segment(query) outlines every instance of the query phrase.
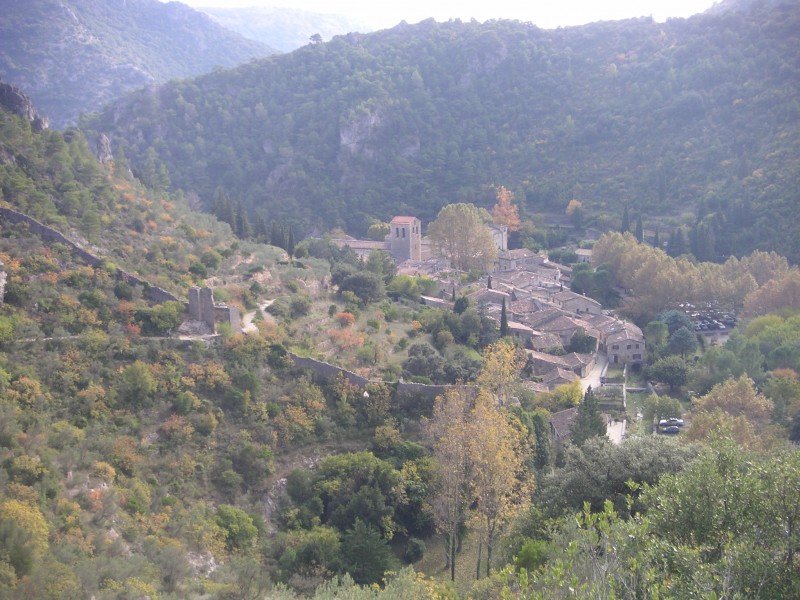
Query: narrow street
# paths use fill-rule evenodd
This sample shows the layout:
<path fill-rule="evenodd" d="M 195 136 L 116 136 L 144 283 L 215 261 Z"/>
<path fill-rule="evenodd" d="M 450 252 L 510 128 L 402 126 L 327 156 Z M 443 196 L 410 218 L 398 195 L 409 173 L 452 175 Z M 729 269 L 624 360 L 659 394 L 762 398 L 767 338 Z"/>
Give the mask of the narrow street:
<path fill-rule="evenodd" d="M 605 375 L 608 363 L 607 355 L 603 352 L 598 352 L 596 356 L 596 360 L 594 368 L 581 380 L 584 393 L 590 385 L 594 389 L 601 387 L 601 377 Z"/>
<path fill-rule="evenodd" d="M 594 368 L 581 381 L 584 394 L 590 385 L 594 391 L 601 387 L 601 378 L 605 375 L 608 364 L 607 354 L 598 351 Z M 607 429 L 607 435 L 612 442 L 616 444 L 621 444 L 625 435 L 627 423 L 624 421 L 613 421 L 608 424 Z"/>

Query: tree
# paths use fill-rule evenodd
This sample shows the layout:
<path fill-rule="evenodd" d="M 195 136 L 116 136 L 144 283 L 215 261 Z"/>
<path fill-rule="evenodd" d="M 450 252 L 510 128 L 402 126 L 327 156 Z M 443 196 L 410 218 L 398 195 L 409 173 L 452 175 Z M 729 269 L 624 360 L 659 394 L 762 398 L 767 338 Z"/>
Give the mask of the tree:
<path fill-rule="evenodd" d="M 218 507 L 216 514 L 216 521 L 219 526 L 224 532 L 226 544 L 230 550 L 244 550 L 254 545 L 258 532 L 251 516 L 242 510 L 234 506 L 223 504 Z"/>
<path fill-rule="evenodd" d="M 652 427 L 655 432 L 654 426 L 662 419 L 673 417 L 677 418 L 682 416 L 682 408 L 679 400 L 666 396 L 660 396 L 656 394 L 651 394 L 645 400 L 645 404 L 643 414 L 643 422 Z"/>
<path fill-rule="evenodd" d="M 382 278 L 370 272 L 356 272 L 345 276 L 339 285 L 339 292 L 342 293 L 349 291 L 353 293 L 360 299 L 362 303 L 367 304 L 379 300 L 385 296 L 385 287 Z"/>
<path fill-rule="evenodd" d="M 571 352 L 587 354 L 593 353 L 597 347 L 597 340 L 595 337 L 588 335 L 582 327 L 578 327 L 573 334 L 568 347 L 566 348 L 567 352 Z"/>
<path fill-rule="evenodd" d="M 641 215 L 638 215 L 636 221 L 635 232 L 634 234 L 638 242 L 643 242 L 644 235 L 643 228 L 643 224 Z"/>
<path fill-rule="evenodd" d="M 450 260 L 452 266 L 463 271 L 487 270 L 497 257 L 497 250 L 486 222 L 490 220 L 485 210 L 482 211 L 471 204 L 460 203 L 447 205 L 441 209 L 436 219 L 428 228 L 428 235 L 434 242 L 440 255 Z"/>
<path fill-rule="evenodd" d="M 373 221 L 370 225 L 367 231 L 367 235 L 368 239 L 378 241 L 384 240 L 391 230 L 390 224 L 378 221 Z"/>
<path fill-rule="evenodd" d="M 645 375 L 649 380 L 669 385 L 671 392 L 686 384 L 688 376 L 688 369 L 684 360 L 674 355 L 662 358 L 646 368 Z"/>
<path fill-rule="evenodd" d="M 642 436 L 629 439 L 620 445 L 614 444 L 604 437 L 593 437 L 580 446 L 571 446 L 567 450 L 563 466 L 542 477 L 535 500 L 548 514 L 557 515 L 579 511 L 587 502 L 592 511 L 602 511 L 605 501 L 611 501 L 618 513 L 629 513 L 625 497 L 631 494 L 638 496 L 625 482 L 631 481 L 640 485 L 656 485 L 663 475 L 679 472 L 694 458 L 697 452 L 696 448 L 665 436 Z M 639 510 L 644 507 L 637 503 L 633 508 Z"/>
<path fill-rule="evenodd" d="M 505 296 L 502 301 L 501 317 L 500 322 L 500 336 L 505 337 L 509 335 L 509 329 L 507 313 L 506 302 Z"/>
<path fill-rule="evenodd" d="M 601 436 L 605 436 L 606 432 L 606 425 L 600 412 L 598 402 L 591 387 L 588 387 L 578 408 L 578 412 L 576 420 L 572 427 L 571 436 L 572 441 L 575 445 L 580 446 L 587 440 L 593 437 Z"/>
<path fill-rule="evenodd" d="M 156 381 L 148 365 L 141 361 L 135 361 L 124 370 L 121 377 L 120 388 L 120 395 L 125 402 L 135 407 L 141 407 L 146 406 L 149 402 L 150 397 L 156 389 Z"/>
<path fill-rule="evenodd" d="M 397 264 L 388 252 L 380 249 L 371 251 L 365 264 L 365 269 L 370 272 L 382 278 L 383 282 L 388 285 L 397 273 Z"/>
<path fill-rule="evenodd" d="M 583 222 L 583 206 L 581 201 L 576 199 L 569 200 L 566 210 L 566 215 L 570 217 L 571 222 L 576 229 L 581 229 Z"/>
<path fill-rule="evenodd" d="M 19 577 L 25 575 L 30 571 L 34 564 L 48 549 L 48 524 L 41 512 L 36 506 L 27 504 L 18 500 L 6 500 L 0 506 L 0 566 L 4 561 L 11 565 Z"/>
<path fill-rule="evenodd" d="M 509 232 L 515 232 L 520 230 L 521 224 L 517 206 L 513 204 L 514 194 L 509 190 L 503 186 L 496 187 L 496 199 L 497 201 L 492 210 L 492 219 L 495 224 L 507 226 Z"/>
<path fill-rule="evenodd" d="M 428 424 L 427 433 L 432 442 L 433 450 L 436 463 L 436 490 L 432 499 L 434 522 L 444 538 L 446 564 L 449 568 L 451 581 L 455 581 L 455 558 L 458 545 L 458 536 L 469 502 L 467 482 L 468 466 L 468 448 L 471 431 L 468 425 L 469 408 L 472 402 L 470 390 L 462 387 L 451 387 L 442 395 L 435 399 L 432 418 Z"/>
<path fill-rule="evenodd" d="M 652 321 L 645 326 L 644 332 L 648 347 L 651 352 L 654 350 L 657 352 L 664 349 L 667 345 L 669 334 L 669 330 L 667 324 L 661 321 L 658 320 Z"/>
<path fill-rule="evenodd" d="M 185 309 L 183 304 L 179 302 L 169 301 L 158 305 L 152 308 L 149 313 L 149 317 L 150 321 L 155 328 L 162 332 L 166 332 L 181 325 L 183 314 Z"/>
<path fill-rule="evenodd" d="M 511 421 L 490 395 L 483 391 L 478 394 L 468 422 L 469 440 L 468 453 L 470 486 L 475 507 L 472 521 L 478 528 L 479 540 L 476 570 L 476 578 L 480 577 L 482 545 L 486 544 L 486 576 L 490 574 L 495 543 L 498 535 L 513 516 L 525 508 L 530 494 L 530 489 L 525 472 L 525 464 L 527 457 L 524 431 L 519 421 Z"/>
<path fill-rule="evenodd" d="M 630 224 L 628 204 L 625 204 L 624 209 L 620 231 L 621 233 L 625 233 L 630 231 Z"/>
<path fill-rule="evenodd" d="M 395 561 L 390 548 L 377 529 L 365 523 L 360 519 L 356 519 L 354 526 L 344 534 L 342 541 L 342 556 L 344 570 L 350 574 L 355 582 L 361 584 L 371 584 L 380 582 L 386 572 L 392 569 Z"/>
<path fill-rule="evenodd" d="M 683 327 L 690 329 L 692 328 L 692 321 L 684 312 L 677 310 L 671 309 L 660 312 L 656 316 L 656 321 L 660 321 L 667 325 L 669 334 L 673 334 L 679 329 Z"/>
<path fill-rule="evenodd" d="M 668 346 L 670 351 L 681 354 L 682 358 L 685 360 L 687 354 L 694 352 L 697 347 L 697 340 L 693 331 L 685 327 L 682 327 L 670 336 Z"/>
<path fill-rule="evenodd" d="M 502 406 L 507 406 L 515 387 L 519 383 L 521 371 L 526 361 L 525 353 L 511 343 L 505 340 L 501 340 L 488 346 L 484 350 L 484 367 L 476 382 L 481 387 L 489 392 L 496 403 Z"/>
<path fill-rule="evenodd" d="M 743 375 L 737 379 L 731 379 L 713 387 L 709 393 L 695 400 L 693 407 L 692 414 L 713 412 L 718 409 L 735 418 L 741 416 L 758 431 L 763 431 L 769 422 L 773 407 L 772 402 L 756 390 L 753 380 Z"/>

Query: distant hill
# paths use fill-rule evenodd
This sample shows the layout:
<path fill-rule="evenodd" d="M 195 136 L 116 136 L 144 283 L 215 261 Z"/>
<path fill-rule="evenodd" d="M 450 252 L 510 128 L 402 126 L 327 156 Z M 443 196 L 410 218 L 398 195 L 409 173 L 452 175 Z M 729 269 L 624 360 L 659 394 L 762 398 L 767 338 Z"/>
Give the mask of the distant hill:
<path fill-rule="evenodd" d="M 162 3 L 157 0 L 32 0 L 23 2 L 1 0 L 2 16 L 0 20 L 0 77 L 18 86 L 28 94 L 54 127 L 60 128 L 73 121 L 80 113 L 97 110 L 104 104 L 128 91 L 145 85 L 202 74 L 218 66 L 229 67 L 274 53 L 273 49 L 225 29 L 205 15 L 177 2 Z"/>
<path fill-rule="evenodd" d="M 341 15 L 316 13 L 302 10 L 278 7 L 263 7 L 255 6 L 243 8 L 202 7 L 197 9 L 209 15 L 216 21 L 228 29 L 235 31 L 246 37 L 266 44 L 281 51 L 288 52 L 308 44 L 311 36 L 317 34 L 327 41 L 334 36 L 357 31 L 365 34 L 373 29 L 363 23 Z"/>
<path fill-rule="evenodd" d="M 645 228 L 684 226 L 713 242 L 704 244 L 703 260 L 769 248 L 800 261 L 800 221 L 796 218 L 800 173 L 797 157 L 800 146 L 800 14 L 797 4 L 736 3 L 703 15 L 659 23 L 647 18 L 550 30 L 510 21 L 403 24 L 374 34 L 351 34 L 225 71 L 133 94 L 84 125 L 95 133 L 106 132 L 136 166 L 154 158 L 166 165 L 174 186 L 197 193 L 209 206 L 217 186 L 267 218 L 323 228 L 343 226 L 353 233 L 364 232 L 373 218 L 386 219 L 395 214 L 414 214 L 429 223 L 444 204 L 462 201 L 490 207 L 494 201 L 493 184 L 512 188 L 524 214 L 560 213 L 574 197 L 582 201 L 589 225 L 603 229 L 619 228 L 626 204 L 632 219 L 642 214 Z"/>

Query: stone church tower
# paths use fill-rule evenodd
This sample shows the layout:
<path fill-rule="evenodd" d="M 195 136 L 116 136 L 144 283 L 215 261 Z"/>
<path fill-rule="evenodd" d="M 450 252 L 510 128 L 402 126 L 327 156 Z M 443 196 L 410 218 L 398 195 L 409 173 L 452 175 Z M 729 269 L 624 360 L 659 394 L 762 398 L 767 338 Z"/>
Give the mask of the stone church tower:
<path fill-rule="evenodd" d="M 421 260 L 421 245 L 422 240 L 421 229 L 421 222 L 417 217 L 403 216 L 396 216 L 390 221 L 391 229 L 386 239 L 389 243 L 390 253 L 398 263 L 406 260 L 413 260 L 417 261 Z"/>

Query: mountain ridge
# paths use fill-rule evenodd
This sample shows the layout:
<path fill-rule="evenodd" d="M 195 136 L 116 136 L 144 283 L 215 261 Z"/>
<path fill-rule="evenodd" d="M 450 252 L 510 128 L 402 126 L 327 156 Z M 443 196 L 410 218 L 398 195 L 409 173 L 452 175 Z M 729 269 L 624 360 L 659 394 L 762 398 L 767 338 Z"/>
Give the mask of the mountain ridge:
<path fill-rule="evenodd" d="M 80 113 L 98 110 L 106 103 L 133 89 L 177 77 L 196 76 L 218 66 L 233 66 L 250 59 L 272 54 L 274 50 L 223 28 L 206 15 L 177 2 L 163 3 L 153 0 L 129 0 L 115 4 L 94 0 L 36 0 L 24 3 L 7 3 L 0 25 L 0 35 L 4 40 L 4 48 L 0 56 L 0 77 L 20 87 L 32 98 L 41 112 L 58 128 L 73 123 Z"/>
<path fill-rule="evenodd" d="M 342 226 L 363 233 L 373 219 L 387 219 L 397 212 L 415 214 L 429 223 L 443 205 L 457 200 L 491 206 L 493 185 L 505 185 L 514 191 L 524 213 L 563 212 L 570 199 L 581 199 L 594 227 L 614 229 L 625 204 L 644 216 L 646 224 L 667 229 L 702 224 L 716 235 L 716 246 L 705 259 L 761 248 L 800 258 L 790 219 L 797 169 L 790 152 L 800 144 L 800 123 L 793 99 L 798 95 L 797 10 L 790 4 L 741 12 L 738 8 L 659 24 L 648 18 L 551 30 L 511 21 L 475 23 L 425 21 L 370 34 L 351 34 L 237 68 L 131 95 L 84 124 L 88 130 L 105 132 L 137 164 L 154 151 L 178 187 L 198 193 L 208 206 L 218 185 L 254 212 L 309 227 Z"/>

